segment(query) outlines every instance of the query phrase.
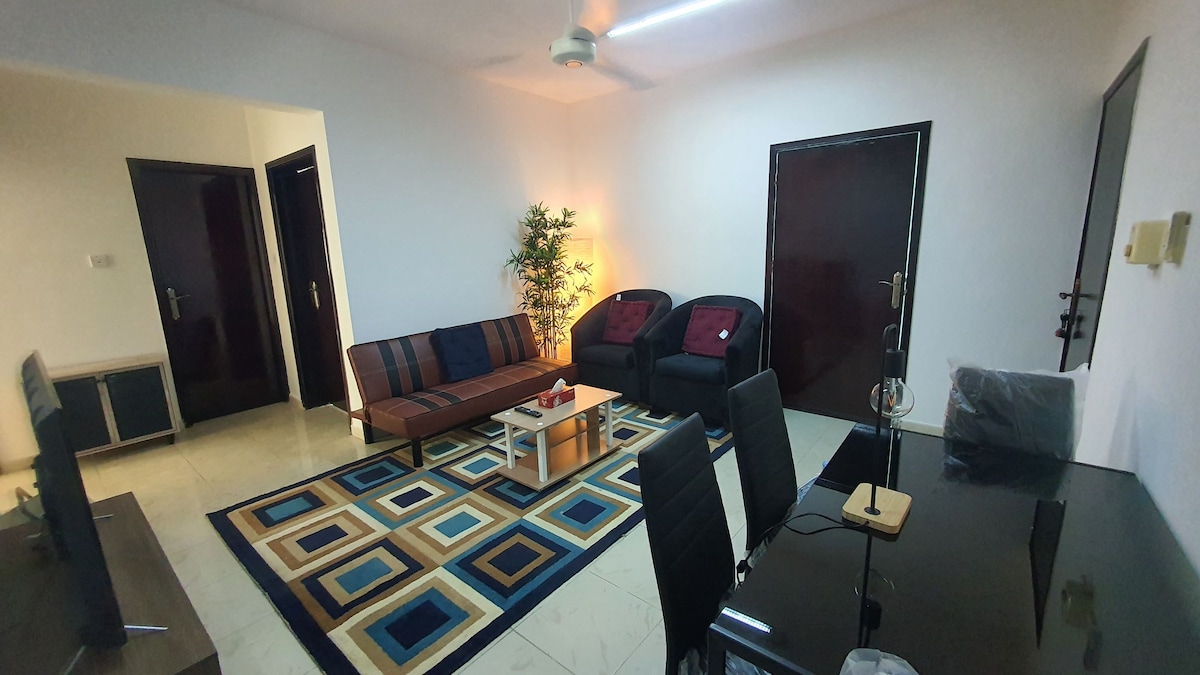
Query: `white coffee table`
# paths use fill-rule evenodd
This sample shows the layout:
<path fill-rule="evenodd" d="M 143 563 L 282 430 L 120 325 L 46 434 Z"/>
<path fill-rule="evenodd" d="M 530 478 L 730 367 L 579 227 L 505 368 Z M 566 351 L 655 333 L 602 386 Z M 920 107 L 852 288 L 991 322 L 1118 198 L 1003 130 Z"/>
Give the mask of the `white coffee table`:
<path fill-rule="evenodd" d="M 510 408 L 493 415 L 491 419 L 504 425 L 507 444 L 507 466 L 499 468 L 497 472 L 527 487 L 540 490 L 569 476 L 614 451 L 619 443 L 614 443 L 612 432 L 612 400 L 620 397 L 620 393 L 583 385 L 575 385 L 575 399 L 554 408 L 540 408 L 535 399 L 521 405 L 543 413 L 540 418 L 527 415 Z M 517 460 L 515 451 L 515 430 L 536 433 L 537 451 Z M 603 411 L 604 423 L 600 422 L 601 407 Z M 605 427 L 602 438 L 600 426 Z"/>

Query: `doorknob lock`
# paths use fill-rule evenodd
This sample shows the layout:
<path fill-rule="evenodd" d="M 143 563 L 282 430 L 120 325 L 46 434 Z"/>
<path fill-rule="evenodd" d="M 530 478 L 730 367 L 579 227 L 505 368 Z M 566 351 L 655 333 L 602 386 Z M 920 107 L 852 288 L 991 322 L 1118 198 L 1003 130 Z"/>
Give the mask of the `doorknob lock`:
<path fill-rule="evenodd" d="M 900 309 L 901 299 L 905 291 L 904 276 L 902 272 L 897 271 L 894 274 L 891 281 L 879 281 L 878 284 L 890 286 L 892 291 L 891 298 L 891 305 L 893 309 Z"/>
<path fill-rule="evenodd" d="M 178 300 L 190 297 L 188 294 L 181 295 L 177 294 L 174 288 L 168 287 L 166 290 L 170 311 L 172 319 L 176 321 L 180 320 L 181 316 L 179 308 Z"/>

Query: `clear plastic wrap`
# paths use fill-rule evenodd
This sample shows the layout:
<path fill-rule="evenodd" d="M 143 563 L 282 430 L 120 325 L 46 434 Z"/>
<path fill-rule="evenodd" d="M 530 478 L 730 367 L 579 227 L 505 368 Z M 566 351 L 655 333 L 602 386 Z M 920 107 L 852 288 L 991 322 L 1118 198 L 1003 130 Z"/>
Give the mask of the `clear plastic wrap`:
<path fill-rule="evenodd" d="M 952 383 L 946 413 L 944 437 L 948 440 L 993 448 L 1014 450 L 1067 460 L 1072 459 L 1075 440 L 1075 379 L 1069 376 L 1015 371 L 991 370 L 967 366 L 957 366 L 951 372 Z"/>
<path fill-rule="evenodd" d="M 839 675 L 918 675 L 917 671 L 904 659 L 895 655 L 875 649 L 858 648 L 851 651 L 845 659 Z"/>

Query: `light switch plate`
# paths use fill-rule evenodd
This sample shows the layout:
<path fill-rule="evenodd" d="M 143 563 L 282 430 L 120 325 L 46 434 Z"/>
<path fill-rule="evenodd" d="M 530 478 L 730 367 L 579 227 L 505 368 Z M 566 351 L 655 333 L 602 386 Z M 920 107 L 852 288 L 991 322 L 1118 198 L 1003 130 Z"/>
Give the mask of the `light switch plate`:
<path fill-rule="evenodd" d="M 1173 214 L 1170 223 L 1167 243 L 1164 255 L 1164 261 L 1176 264 L 1181 264 L 1191 218 L 1190 213 L 1181 211 Z"/>
<path fill-rule="evenodd" d="M 112 256 L 105 254 L 94 254 L 88 256 L 88 262 L 90 267 L 95 268 L 106 268 L 112 266 Z"/>
<path fill-rule="evenodd" d="M 1134 223 L 1130 231 L 1130 238 L 1124 252 L 1127 263 L 1132 264 L 1158 265 L 1163 261 L 1168 239 L 1169 222 L 1165 220 L 1154 220 L 1152 221 L 1142 221 Z"/>

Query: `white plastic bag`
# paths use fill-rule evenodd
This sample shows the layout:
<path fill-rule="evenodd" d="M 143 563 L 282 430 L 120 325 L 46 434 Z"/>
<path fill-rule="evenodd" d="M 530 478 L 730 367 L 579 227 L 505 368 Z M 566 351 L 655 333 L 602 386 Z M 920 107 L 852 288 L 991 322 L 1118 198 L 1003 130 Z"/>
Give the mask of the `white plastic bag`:
<path fill-rule="evenodd" d="M 851 651 L 845 659 L 839 675 L 918 675 L 917 671 L 906 661 L 901 657 L 875 649 L 858 648 Z"/>

